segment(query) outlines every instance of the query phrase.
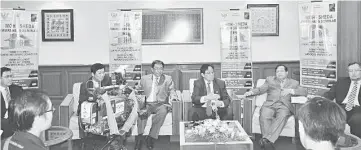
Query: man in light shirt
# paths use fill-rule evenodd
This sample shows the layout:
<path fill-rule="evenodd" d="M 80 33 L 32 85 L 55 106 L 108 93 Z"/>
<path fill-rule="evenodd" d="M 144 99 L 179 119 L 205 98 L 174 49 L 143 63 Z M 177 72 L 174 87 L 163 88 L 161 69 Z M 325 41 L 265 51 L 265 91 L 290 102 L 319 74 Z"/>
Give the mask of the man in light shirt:
<path fill-rule="evenodd" d="M 10 68 L 4 67 L 2 67 L 1 70 L 1 83 L 0 87 L 1 95 L 1 128 L 3 131 L 4 132 L 0 135 L 2 139 L 10 136 L 13 134 L 13 131 L 11 126 L 8 121 L 8 108 L 10 100 L 20 95 L 22 91 L 22 87 L 18 86 L 13 84 L 13 75 Z"/>
<path fill-rule="evenodd" d="M 200 71 L 201 77 L 194 81 L 194 86 L 191 98 L 193 105 L 190 118 L 194 121 L 202 120 L 210 118 L 216 118 L 216 111 L 222 121 L 228 119 L 228 114 L 227 109 L 230 103 L 230 99 L 226 88 L 225 81 L 221 80 L 214 77 L 214 67 L 209 64 L 205 64 L 201 66 Z M 211 109 L 213 104 L 213 108 L 218 108 L 216 109 Z"/>
<path fill-rule="evenodd" d="M 262 138 L 259 142 L 261 148 L 274 149 L 274 143 L 278 138 L 284 127 L 289 117 L 293 114 L 295 114 L 293 106 L 291 103 L 291 96 L 306 96 L 307 92 L 305 88 L 300 87 L 299 82 L 295 80 L 288 78 L 288 68 L 284 65 L 280 64 L 275 67 L 276 76 L 267 77 L 265 83 L 260 87 L 251 90 L 243 95 L 242 98 L 249 96 L 260 95 L 267 92 L 267 98 L 261 107 L 259 120 L 262 134 Z"/>
<path fill-rule="evenodd" d="M 332 100 L 336 99 L 336 103 L 337 103 L 343 107 L 346 111 L 347 117 L 347 122 L 350 127 L 351 131 L 351 134 L 353 134 L 361 138 L 361 106 L 360 108 L 361 100 L 361 89 L 360 91 L 361 83 L 361 63 L 357 62 L 353 62 L 348 65 L 348 71 L 349 77 L 343 78 L 338 79 L 336 83 L 331 88 L 328 92 L 324 93 L 324 95 L 323 96 L 331 100 Z"/>
<path fill-rule="evenodd" d="M 171 100 L 178 99 L 174 86 L 174 84 L 171 76 L 163 74 L 164 67 L 164 63 L 160 60 L 156 60 L 152 62 L 151 67 L 152 74 L 149 74 L 142 77 L 137 88 L 139 90 L 144 90 L 144 95 L 145 93 L 146 98 L 145 102 L 141 103 L 139 107 L 140 107 L 139 114 L 142 117 L 138 117 L 137 125 L 138 129 L 138 135 L 136 138 L 136 142 L 135 149 L 140 150 L 142 146 L 144 129 L 147 123 L 148 118 L 150 114 L 154 114 L 152 118 L 152 125 L 149 134 L 145 139 L 146 141 L 146 145 L 148 149 L 154 149 L 154 142 L 158 137 L 160 129 L 163 124 L 167 114 L 171 107 L 169 99 Z"/>

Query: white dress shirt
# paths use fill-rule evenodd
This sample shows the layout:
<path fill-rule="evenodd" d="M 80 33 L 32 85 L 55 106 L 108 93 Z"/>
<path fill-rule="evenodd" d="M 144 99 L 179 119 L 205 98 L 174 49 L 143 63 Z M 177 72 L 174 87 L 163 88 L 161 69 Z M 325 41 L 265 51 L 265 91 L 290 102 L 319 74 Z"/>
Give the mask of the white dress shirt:
<path fill-rule="evenodd" d="M 5 88 L 7 88 L 9 91 L 10 93 L 9 87 L 6 87 L 0 86 L 0 90 L 3 97 L 4 98 L 5 106 L 6 110 L 8 107 L 8 102 L 9 104 L 8 99 L 10 98 L 7 97 Z M 7 110 L 4 116 L 4 118 L 8 118 L 8 112 Z"/>
<path fill-rule="evenodd" d="M 148 98 L 147 97 L 147 102 L 153 102 L 157 100 L 154 100 L 154 97 L 155 91 L 154 91 L 156 86 L 158 86 L 155 84 L 158 82 L 159 84 L 160 77 L 158 77 L 158 81 L 156 83 L 156 77 L 153 75 L 153 79 L 151 80 L 153 80 L 151 93 L 150 94 Z"/>
<path fill-rule="evenodd" d="M 361 80 L 360 80 L 358 81 L 357 82 L 357 86 L 355 98 L 354 103 L 355 106 L 360 106 L 358 99 L 359 91 L 360 93 Z M 350 96 L 352 89 L 353 88 L 356 81 L 351 81 L 351 82 L 347 95 L 342 103 L 347 104 L 349 99 L 348 97 Z"/>
<path fill-rule="evenodd" d="M 214 93 L 213 85 L 213 81 L 208 81 L 204 79 L 204 81 L 206 85 L 206 90 L 208 87 L 208 83 L 211 83 L 209 84 L 211 93 Z M 205 100 L 205 96 L 202 96 L 200 100 L 200 103 L 206 103 L 201 106 L 203 107 L 207 107 L 206 102 L 208 101 Z M 220 107 L 224 107 L 224 105 L 223 101 L 218 101 L 223 103 L 221 105 Z"/>

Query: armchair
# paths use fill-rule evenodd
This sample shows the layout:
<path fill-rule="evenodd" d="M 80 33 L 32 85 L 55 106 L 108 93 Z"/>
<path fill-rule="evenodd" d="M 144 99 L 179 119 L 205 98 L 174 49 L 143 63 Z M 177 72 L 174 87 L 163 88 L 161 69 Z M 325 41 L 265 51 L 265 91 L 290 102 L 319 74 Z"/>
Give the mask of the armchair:
<path fill-rule="evenodd" d="M 261 134 L 261 132 L 259 120 L 260 114 L 260 110 L 267 97 L 267 93 L 264 94 L 253 97 L 255 98 L 253 99 L 252 100 L 251 107 L 253 108 L 251 109 L 253 113 L 248 113 L 252 116 L 247 116 L 248 118 L 252 118 L 252 133 L 254 134 L 256 133 Z M 295 137 L 295 118 L 292 114 L 292 116 L 288 118 L 287 122 L 280 135 L 280 136 Z M 256 86 L 258 87 L 264 84 L 265 83 L 265 79 L 259 79 Z"/>

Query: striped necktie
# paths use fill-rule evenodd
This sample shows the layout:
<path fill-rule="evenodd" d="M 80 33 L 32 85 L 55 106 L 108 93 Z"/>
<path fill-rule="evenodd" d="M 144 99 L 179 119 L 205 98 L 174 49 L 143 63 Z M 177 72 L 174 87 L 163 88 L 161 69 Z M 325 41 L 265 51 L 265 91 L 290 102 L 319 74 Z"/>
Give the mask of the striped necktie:
<path fill-rule="evenodd" d="M 5 90 L 6 97 L 6 101 L 9 102 L 11 99 L 10 92 L 8 87 L 6 87 Z"/>
<path fill-rule="evenodd" d="M 154 86 L 153 89 L 154 87 L 153 92 L 154 92 L 153 95 L 153 101 L 157 101 L 157 97 L 156 99 L 157 95 L 156 97 L 157 91 L 157 87 L 159 83 L 158 79 L 160 78 L 158 76 L 157 78 L 156 76 L 155 81 L 152 82 L 154 82 Z"/>
<path fill-rule="evenodd" d="M 354 85 L 350 94 L 348 98 L 348 101 L 345 107 L 346 111 L 348 111 L 352 110 L 352 109 L 354 105 L 355 97 L 356 99 L 357 85 L 358 85 L 357 82 L 354 82 Z"/>
<path fill-rule="evenodd" d="M 211 91 L 210 82 L 207 82 L 207 95 L 211 94 Z"/>

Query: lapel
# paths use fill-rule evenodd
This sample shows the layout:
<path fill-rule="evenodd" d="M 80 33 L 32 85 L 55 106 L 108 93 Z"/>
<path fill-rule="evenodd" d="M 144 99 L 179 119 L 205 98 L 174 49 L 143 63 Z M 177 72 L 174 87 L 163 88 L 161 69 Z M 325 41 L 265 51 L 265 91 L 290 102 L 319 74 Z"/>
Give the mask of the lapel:
<path fill-rule="evenodd" d="M 204 80 L 206 80 L 202 77 L 201 79 L 201 83 L 202 95 L 207 95 L 207 93 L 206 84 Z"/>
<path fill-rule="evenodd" d="M 290 83 L 291 85 L 291 80 L 287 78 L 286 77 L 285 82 L 283 86 L 283 88 L 285 88 L 289 87 Z"/>
<path fill-rule="evenodd" d="M 350 88 L 351 80 L 352 79 L 348 78 L 346 80 L 346 89 L 345 87 L 346 93 L 346 97 L 347 95 L 347 94 Z"/>
<path fill-rule="evenodd" d="M 216 79 L 214 79 L 213 82 L 213 93 L 216 94 L 220 94 L 219 87 Z"/>

